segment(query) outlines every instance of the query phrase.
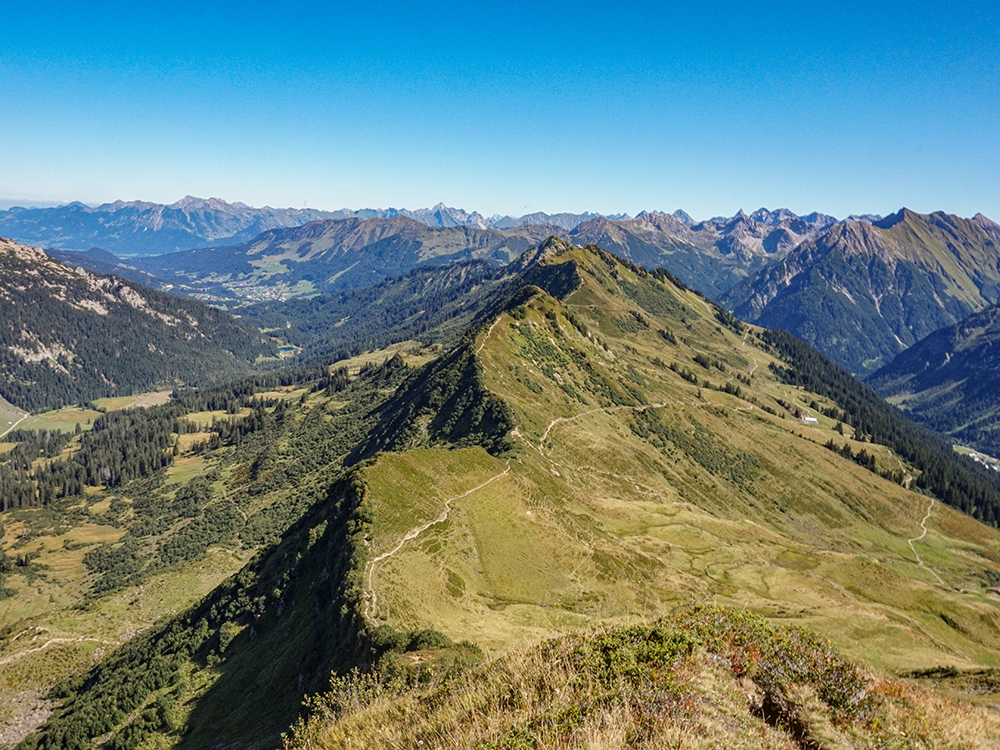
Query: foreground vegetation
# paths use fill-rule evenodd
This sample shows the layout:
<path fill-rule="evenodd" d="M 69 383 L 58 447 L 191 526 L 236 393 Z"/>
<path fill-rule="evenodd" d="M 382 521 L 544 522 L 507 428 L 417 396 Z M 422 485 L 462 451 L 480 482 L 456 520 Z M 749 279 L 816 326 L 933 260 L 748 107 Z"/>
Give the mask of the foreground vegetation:
<path fill-rule="evenodd" d="M 851 748 L 987 749 L 1000 744 L 1000 716 L 994 711 L 962 705 L 853 664 L 820 638 L 795 628 L 773 628 L 758 616 L 732 610 L 706 609 L 679 614 L 648 624 L 612 627 L 547 640 L 532 648 L 517 650 L 454 677 L 446 673 L 395 681 L 378 672 L 354 673 L 332 679 L 331 688 L 307 701 L 311 716 L 296 725 L 285 743 L 286 750 L 413 747 L 498 749 L 613 748 Z"/>

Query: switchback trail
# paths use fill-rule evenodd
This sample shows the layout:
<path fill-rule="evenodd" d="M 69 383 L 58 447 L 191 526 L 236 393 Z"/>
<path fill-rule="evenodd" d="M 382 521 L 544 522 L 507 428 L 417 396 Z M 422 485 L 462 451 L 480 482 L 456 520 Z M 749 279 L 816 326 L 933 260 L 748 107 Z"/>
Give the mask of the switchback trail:
<path fill-rule="evenodd" d="M 926 536 L 927 532 L 926 524 L 931 514 L 934 503 L 933 497 L 930 501 L 926 514 L 920 524 L 922 532 L 919 536 L 908 540 L 908 543 L 917 561 L 918 566 L 930 571 L 942 586 L 946 585 L 945 583 L 935 571 L 926 565 L 919 554 L 914 547 L 914 542 L 922 540 Z"/>
<path fill-rule="evenodd" d="M 364 612 L 364 618 L 371 622 L 378 609 L 377 596 L 372 583 L 373 573 L 377 564 L 395 554 L 409 541 L 416 538 L 430 527 L 444 522 L 449 516 L 454 501 L 464 498 L 486 487 L 510 472 L 510 465 L 508 461 L 505 469 L 479 485 L 471 489 L 450 498 L 445 503 L 445 507 L 442 513 L 436 518 L 412 529 L 406 533 L 400 542 L 391 550 L 377 556 L 366 565 L 366 572 L 365 576 L 367 595 Z"/>

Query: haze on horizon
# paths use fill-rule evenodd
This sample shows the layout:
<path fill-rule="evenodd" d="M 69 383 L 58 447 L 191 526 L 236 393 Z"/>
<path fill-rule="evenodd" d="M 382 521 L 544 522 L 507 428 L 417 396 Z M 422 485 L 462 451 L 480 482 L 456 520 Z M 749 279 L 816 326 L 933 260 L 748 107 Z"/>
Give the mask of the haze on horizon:
<path fill-rule="evenodd" d="M 1000 218 L 1000 10 L 995 2 L 903 2 L 814 5 L 793 2 L 611 5 L 605 2 L 434 6 L 304 3 L 283 14 L 264 4 L 135 4 L 16 6 L 5 11 L 5 46 L 0 52 L 0 102 L 10 114 L 0 122 L 0 206 L 142 199 L 169 204 L 188 194 L 262 206 L 333 209 L 373 207 L 422 208 L 440 202 L 486 215 L 596 211 L 607 214 L 682 208 L 698 219 L 781 206 L 799 213 L 890 213 L 901 207 Z"/>

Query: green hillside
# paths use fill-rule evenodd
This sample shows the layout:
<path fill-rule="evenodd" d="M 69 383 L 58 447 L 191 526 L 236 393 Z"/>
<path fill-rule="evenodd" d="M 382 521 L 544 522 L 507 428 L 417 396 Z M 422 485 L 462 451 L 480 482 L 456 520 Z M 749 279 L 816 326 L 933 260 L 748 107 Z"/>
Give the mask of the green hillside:
<path fill-rule="evenodd" d="M 90 747 L 99 738 L 113 747 L 275 747 L 301 710 L 301 697 L 326 690 L 330 671 L 373 666 L 402 697 L 374 721 L 409 745 L 419 733 L 405 728 L 415 701 L 428 721 L 447 709 L 447 685 L 491 678 L 469 668 L 484 657 L 594 627 L 613 627 L 606 641 L 567 637 L 547 653 L 598 653 L 624 641 L 674 643 L 652 663 L 685 691 L 701 684 L 720 718 L 713 736 L 737 738 L 748 728 L 768 735 L 759 747 L 787 746 L 791 719 L 799 715 L 812 732 L 877 744 L 881 730 L 837 696 L 841 678 L 872 684 L 815 637 L 780 635 L 754 618 L 721 619 L 725 637 L 700 629 L 685 640 L 650 622 L 671 613 L 711 605 L 809 629 L 848 657 L 882 672 L 971 675 L 1000 666 L 1000 621 L 991 587 L 1000 577 L 1000 533 L 941 501 L 996 519 L 1000 497 L 991 475 L 961 461 L 801 342 L 746 326 L 662 272 L 654 274 L 597 249 L 550 240 L 523 270 L 523 287 L 507 304 L 489 313 L 452 350 L 412 373 L 395 360 L 354 380 L 346 372 L 320 373 L 281 409 L 281 423 L 303 428 L 272 433 L 217 427 L 205 450 L 221 450 L 215 495 L 248 504 L 234 531 L 254 557 L 240 572 L 190 608 L 158 622 L 49 694 L 60 706 L 24 748 Z M 832 669 L 763 677 L 731 666 L 753 652 L 745 633 L 783 653 L 798 643 Z M 933 737 L 957 711 L 932 696 L 905 701 L 887 680 L 878 708 L 908 732 L 925 710 Z M 509 704 L 483 747 L 534 747 L 553 719 Z M 645 719 L 630 717 L 622 732 L 660 731 L 644 740 L 666 746 L 662 721 L 687 715 L 667 690 Z M 608 693 L 597 692 L 594 705 L 567 699 L 567 720 L 596 731 Z M 643 676 L 650 662 L 628 651 L 609 674 L 616 680 Z M 337 712 L 316 699 L 309 731 L 323 737 Z M 748 715 L 737 688 L 757 693 L 764 718 Z M 981 737 L 996 737 L 997 723 L 990 713 L 979 713 Z M 313 479 L 306 499 L 293 489 L 304 473 Z M 787 703 L 769 724 L 766 700 Z M 730 665 L 691 683 L 721 657 Z M 919 737 L 906 735 L 897 746 L 922 747 Z M 345 402 L 358 404 L 354 418 L 341 417 Z M 364 399 L 342 395 L 367 383 Z M 992 704 L 996 695 L 988 689 L 975 700 Z M 502 660 L 486 669 L 509 673 Z"/>

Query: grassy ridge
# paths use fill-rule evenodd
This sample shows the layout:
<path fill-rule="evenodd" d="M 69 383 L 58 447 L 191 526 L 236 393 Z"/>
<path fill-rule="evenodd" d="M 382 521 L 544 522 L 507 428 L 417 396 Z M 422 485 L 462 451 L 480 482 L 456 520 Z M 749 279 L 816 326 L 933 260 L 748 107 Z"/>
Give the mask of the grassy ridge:
<path fill-rule="evenodd" d="M 498 473 L 508 460 L 510 474 L 476 493 L 454 500 L 446 522 L 431 525 L 380 565 L 373 575 L 380 621 L 398 627 L 435 627 L 452 637 L 497 646 L 558 628 L 654 614 L 711 600 L 789 619 L 827 634 L 851 653 L 890 668 L 932 663 L 993 664 L 1000 635 L 983 574 L 1000 560 L 1000 537 L 970 519 L 880 476 L 892 472 L 911 483 L 920 471 L 883 445 L 857 441 L 837 429 L 840 407 L 828 397 L 788 384 L 768 369 L 771 362 L 785 363 L 750 330 L 726 327 L 711 304 L 696 295 L 598 252 L 569 249 L 546 262 L 573 265 L 583 282 L 557 298 L 537 289 L 479 332 L 473 343 L 487 388 L 507 403 L 514 422 L 512 450 L 491 464 Z M 375 488 L 386 474 L 385 492 L 372 491 L 377 507 L 372 543 L 392 550 L 406 529 L 380 525 L 381 518 L 407 518 L 414 529 L 439 517 L 456 480 L 479 465 L 473 453 L 412 454 L 432 475 L 429 488 L 415 492 L 390 456 L 380 457 L 366 475 Z M 873 472 L 825 448 L 831 439 L 872 455 Z M 930 501 L 929 532 L 911 547 L 907 540 L 918 536 Z M 813 414 L 818 422 L 805 425 L 796 414 Z M 437 497 L 422 506 L 415 497 Z"/>

